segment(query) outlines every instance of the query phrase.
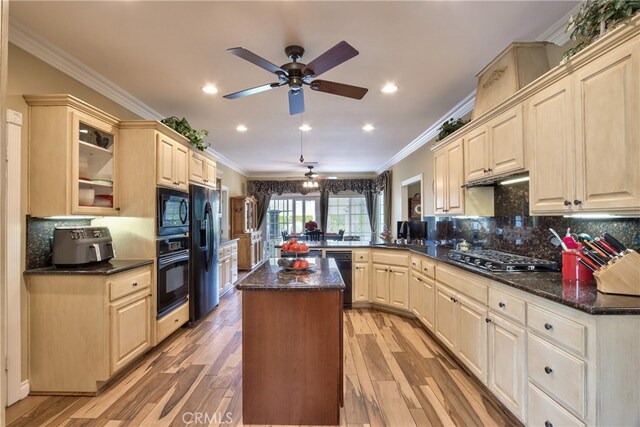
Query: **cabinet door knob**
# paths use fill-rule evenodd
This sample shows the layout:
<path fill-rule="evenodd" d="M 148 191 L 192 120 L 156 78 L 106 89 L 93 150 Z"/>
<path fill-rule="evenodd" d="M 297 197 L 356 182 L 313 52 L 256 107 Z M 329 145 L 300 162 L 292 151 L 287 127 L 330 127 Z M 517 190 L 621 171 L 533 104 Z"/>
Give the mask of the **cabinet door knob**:
<path fill-rule="evenodd" d="M 483 173 L 487 173 L 489 171 L 487 169 L 483 169 Z"/>
<path fill-rule="evenodd" d="M 489 167 L 488 172 L 492 172 L 493 170 L 494 169 L 490 168 Z"/>
<path fill-rule="evenodd" d="M 180 322 L 179 321 L 179 319 L 177 318 L 173 321 L 176 323 Z"/>
<path fill-rule="evenodd" d="M 546 420 L 544 424 L 545 426 L 546 427 L 553 427 L 553 425 L 550 421 Z"/>
<path fill-rule="evenodd" d="M 505 303 L 501 302 L 499 302 L 499 306 L 500 308 L 504 308 L 506 305 Z"/>
<path fill-rule="evenodd" d="M 546 330 L 550 330 L 554 327 L 551 324 L 547 323 L 545 323 L 544 326 Z"/>
<path fill-rule="evenodd" d="M 552 368 L 551 368 L 547 366 L 546 365 L 544 369 L 545 373 L 550 374 L 553 372 Z"/>
<path fill-rule="evenodd" d="M 133 287 L 137 287 L 138 285 L 138 283 L 137 282 L 133 282 L 132 285 Z"/>
<path fill-rule="evenodd" d="M 491 319 L 489 318 L 487 318 L 485 319 L 486 323 L 490 323 L 491 321 Z"/>
<path fill-rule="evenodd" d="M 576 205 L 576 206 L 581 204 L 582 202 L 581 200 L 577 200 L 577 199 L 573 201 L 573 204 Z"/>
<path fill-rule="evenodd" d="M 567 200 L 566 200 L 563 202 L 564 206 L 569 206 L 571 205 L 571 201 Z"/>
<path fill-rule="evenodd" d="M 450 297 L 450 300 L 453 302 L 456 300 L 452 297 Z"/>
<path fill-rule="evenodd" d="M 116 207 L 115 209 L 116 211 L 120 211 L 122 209 L 120 207 Z"/>

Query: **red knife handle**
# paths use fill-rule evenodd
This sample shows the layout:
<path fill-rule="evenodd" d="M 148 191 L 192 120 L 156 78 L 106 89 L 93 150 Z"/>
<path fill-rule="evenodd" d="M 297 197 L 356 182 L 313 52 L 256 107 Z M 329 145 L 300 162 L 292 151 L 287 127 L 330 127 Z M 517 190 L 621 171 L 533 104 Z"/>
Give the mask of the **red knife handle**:
<path fill-rule="evenodd" d="M 599 246 L 615 256 L 617 256 L 618 252 L 608 243 L 603 239 L 598 238 L 594 239 L 596 240 Z"/>
<path fill-rule="evenodd" d="M 588 246 L 606 260 L 606 259 L 611 258 L 611 256 L 607 254 L 606 254 L 594 244 L 592 242 L 586 241 L 585 240 L 585 244 Z"/>

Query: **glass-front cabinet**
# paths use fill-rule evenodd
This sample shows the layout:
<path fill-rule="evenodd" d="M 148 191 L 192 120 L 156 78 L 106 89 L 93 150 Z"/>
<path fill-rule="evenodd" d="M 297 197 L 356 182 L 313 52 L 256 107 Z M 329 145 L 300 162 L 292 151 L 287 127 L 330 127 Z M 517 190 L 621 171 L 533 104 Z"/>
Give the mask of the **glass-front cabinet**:
<path fill-rule="evenodd" d="M 118 119 L 93 107 L 70 95 L 24 95 L 29 108 L 29 214 L 38 217 L 73 215 L 93 215 L 100 216 L 115 215 L 119 214 L 117 159 L 118 137 Z"/>
<path fill-rule="evenodd" d="M 116 175 L 115 150 L 117 143 L 117 129 L 86 116 L 73 112 L 73 133 L 76 137 L 73 157 L 77 156 L 77 161 L 72 162 L 77 166 L 74 167 L 73 186 L 74 193 L 72 199 L 74 203 L 71 213 L 98 213 L 104 215 L 115 214 L 116 188 Z"/>

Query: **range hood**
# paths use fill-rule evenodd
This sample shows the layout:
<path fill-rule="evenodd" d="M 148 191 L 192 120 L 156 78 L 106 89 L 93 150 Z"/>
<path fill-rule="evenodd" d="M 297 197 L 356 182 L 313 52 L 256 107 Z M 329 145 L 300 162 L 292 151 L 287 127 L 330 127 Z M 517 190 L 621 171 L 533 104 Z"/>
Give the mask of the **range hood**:
<path fill-rule="evenodd" d="M 522 182 L 528 181 L 529 176 L 528 173 L 516 172 L 516 173 L 494 177 L 490 177 L 486 179 L 462 185 L 462 188 L 483 187 L 490 187 L 500 185 L 508 185 L 513 183 Z"/>

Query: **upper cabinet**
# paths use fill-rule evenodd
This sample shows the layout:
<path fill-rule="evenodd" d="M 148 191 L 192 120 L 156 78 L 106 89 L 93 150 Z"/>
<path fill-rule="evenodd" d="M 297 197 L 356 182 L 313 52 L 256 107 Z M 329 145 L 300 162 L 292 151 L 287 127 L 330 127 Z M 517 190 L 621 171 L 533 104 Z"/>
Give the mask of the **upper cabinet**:
<path fill-rule="evenodd" d="M 189 180 L 192 182 L 211 187 L 215 189 L 216 187 L 216 162 L 194 151 L 191 151 L 189 167 Z"/>
<path fill-rule="evenodd" d="M 500 114 L 489 122 L 470 131 L 465 139 L 465 183 L 473 182 L 508 174 L 525 169 L 522 104 Z"/>
<path fill-rule="evenodd" d="M 189 148 L 177 141 L 161 133 L 157 133 L 157 185 L 184 191 L 188 191 L 189 163 Z"/>
<path fill-rule="evenodd" d="M 464 171 L 463 140 L 461 139 L 453 143 L 447 145 L 438 150 L 434 154 L 434 172 L 435 176 L 434 181 L 434 213 L 449 215 L 464 214 L 464 190 L 462 187 L 464 179 Z"/>
<path fill-rule="evenodd" d="M 38 217 L 69 215 L 97 215 L 102 216 L 117 215 L 119 211 L 117 160 L 118 140 L 118 119 L 93 107 L 70 95 L 28 95 L 24 97 L 29 107 L 29 214 Z"/>
<path fill-rule="evenodd" d="M 527 136 L 531 151 L 531 199 L 530 208 L 532 214 L 564 214 L 586 212 L 603 212 L 637 214 L 640 210 L 640 119 L 640 41 L 636 38 L 604 54 L 539 92 L 526 101 L 527 115 Z"/>
<path fill-rule="evenodd" d="M 257 229 L 257 215 L 256 200 L 252 197 L 231 197 L 231 234 L 234 236 L 241 234 L 253 232 Z"/>

